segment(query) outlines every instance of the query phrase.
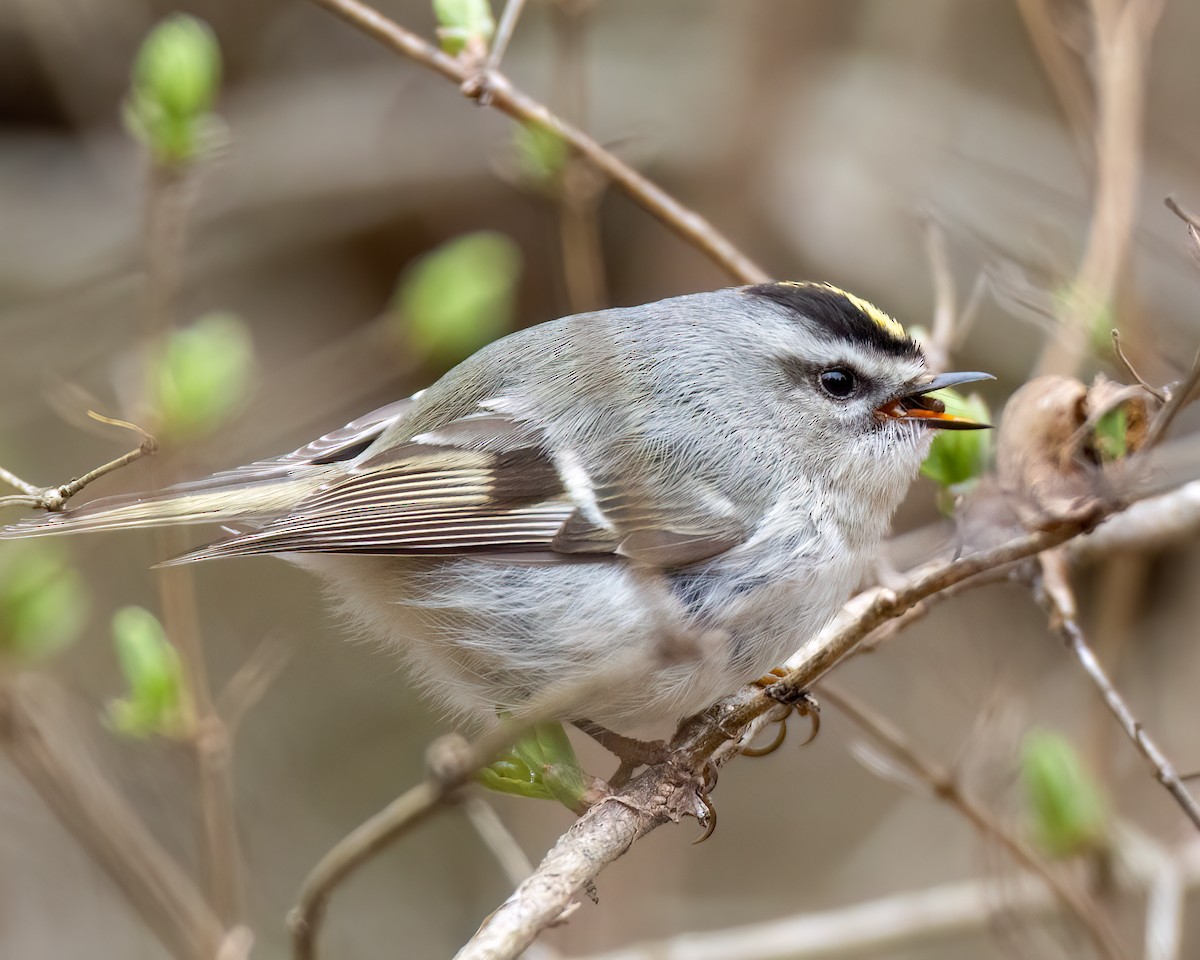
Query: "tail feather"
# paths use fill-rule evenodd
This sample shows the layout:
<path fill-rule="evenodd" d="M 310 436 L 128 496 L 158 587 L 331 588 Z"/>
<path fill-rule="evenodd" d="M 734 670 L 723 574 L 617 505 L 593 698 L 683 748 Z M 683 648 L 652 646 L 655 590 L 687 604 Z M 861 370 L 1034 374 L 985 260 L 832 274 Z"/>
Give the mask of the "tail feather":
<path fill-rule="evenodd" d="M 188 484 L 151 494 L 120 495 L 96 500 L 76 508 L 29 518 L 0 528 L 0 540 L 77 533 L 229 521 L 262 522 L 289 510 L 316 492 L 338 468 L 323 467 L 276 480 L 235 483 L 203 490 L 190 489 Z"/>

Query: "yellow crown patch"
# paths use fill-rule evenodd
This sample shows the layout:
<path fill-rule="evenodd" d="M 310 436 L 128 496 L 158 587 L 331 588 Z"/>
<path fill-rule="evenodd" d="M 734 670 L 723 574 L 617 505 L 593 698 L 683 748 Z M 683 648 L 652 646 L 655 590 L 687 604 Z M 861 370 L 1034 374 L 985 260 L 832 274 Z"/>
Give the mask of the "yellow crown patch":
<path fill-rule="evenodd" d="M 898 339 L 907 339 L 908 335 L 903 326 L 887 313 L 868 301 L 830 283 L 813 281 L 783 281 L 780 285 L 804 288 L 817 288 L 826 290 L 844 297 L 860 310 L 866 316 L 888 334 Z"/>

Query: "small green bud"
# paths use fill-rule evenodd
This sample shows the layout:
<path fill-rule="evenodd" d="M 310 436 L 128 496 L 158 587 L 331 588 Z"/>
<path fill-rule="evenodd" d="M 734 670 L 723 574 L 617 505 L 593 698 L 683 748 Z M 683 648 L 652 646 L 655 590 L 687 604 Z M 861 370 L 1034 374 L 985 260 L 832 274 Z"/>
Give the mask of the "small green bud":
<path fill-rule="evenodd" d="M 1022 750 L 1022 777 L 1033 835 L 1037 843 L 1052 857 L 1062 858 L 1097 849 L 1103 845 L 1108 833 L 1107 805 L 1100 787 L 1087 771 L 1075 748 L 1063 736 L 1047 731 L 1033 731 L 1026 737 Z"/>
<path fill-rule="evenodd" d="M 400 279 L 394 302 L 411 344 L 442 363 L 455 363 L 508 330 L 512 322 L 521 267 L 520 251 L 512 240 L 497 232 L 481 231 L 456 238 L 443 244 L 414 263 Z"/>
<path fill-rule="evenodd" d="M 1124 405 L 1107 412 L 1097 423 L 1094 433 L 1094 446 L 1102 461 L 1111 462 L 1125 458 L 1128 454 L 1128 416 Z"/>
<path fill-rule="evenodd" d="M 180 163 L 192 159 L 198 151 L 200 136 L 218 92 L 221 68 L 220 50 L 213 31 L 204 21 L 184 14 L 175 14 L 160 22 L 145 39 L 135 59 L 130 93 L 124 105 L 124 117 L 128 131 L 149 148 L 161 163 Z"/>
<path fill-rule="evenodd" d="M 521 172 L 530 180 L 540 184 L 552 183 L 561 175 L 569 154 L 566 142 L 556 132 L 537 124 L 517 124 L 514 129 L 513 140 Z"/>
<path fill-rule="evenodd" d="M 538 724 L 515 744 L 511 751 L 480 771 L 476 778 L 486 787 L 499 792 L 540 799 L 555 799 L 571 810 L 578 810 L 585 790 L 586 779 L 563 727 L 557 723 Z"/>
<path fill-rule="evenodd" d="M 250 393 L 255 365 L 253 345 L 246 324 L 233 314 L 218 312 L 204 315 L 188 327 L 171 333 L 158 360 L 158 367 L 150 381 L 156 393 L 155 399 L 163 437 L 174 442 L 194 440 L 212 433 L 243 405 Z"/>
<path fill-rule="evenodd" d="M 930 478 L 951 495 L 965 492 L 987 471 L 992 455 L 992 432 L 987 430 L 945 430 L 935 432 L 930 452 L 921 468 L 922 474 Z M 984 423 L 990 422 L 990 413 L 984 401 L 976 395 L 966 398 L 954 390 L 946 389 L 934 394 L 945 403 L 948 412 Z"/>
<path fill-rule="evenodd" d="M 495 30 L 495 23 L 489 0 L 433 0 L 433 9 L 438 23 L 437 34 L 443 50 L 454 57 L 473 45 L 481 52 L 485 52 Z"/>
<path fill-rule="evenodd" d="M 58 549 L 46 544 L 38 543 L 6 548 L 0 568 L 0 656 L 22 663 L 38 662 L 46 659 L 72 643 L 80 636 L 87 619 L 88 593 L 82 578 L 65 560 Z"/>
<path fill-rule="evenodd" d="M 127 698 L 111 701 L 108 706 L 108 720 L 113 729 L 128 736 L 142 738 L 154 735 L 178 738 L 184 731 L 184 690 L 182 666 L 177 653 L 166 637 L 161 625 L 153 614 L 141 607 L 127 606 L 113 615 L 112 629 L 119 665 L 130 691 Z"/>

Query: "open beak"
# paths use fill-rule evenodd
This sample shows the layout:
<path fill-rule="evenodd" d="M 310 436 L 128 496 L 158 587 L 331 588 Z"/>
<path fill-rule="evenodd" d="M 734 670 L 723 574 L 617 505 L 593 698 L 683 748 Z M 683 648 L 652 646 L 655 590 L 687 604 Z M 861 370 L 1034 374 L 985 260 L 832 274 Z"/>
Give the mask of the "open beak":
<path fill-rule="evenodd" d="M 943 374 L 923 383 L 914 391 L 895 398 L 882 405 L 878 411 L 882 416 L 904 421 L 919 422 L 931 428 L 965 430 L 991 428 L 990 424 L 982 423 L 947 413 L 943 401 L 928 395 L 940 389 L 978 381 L 994 379 L 992 375 L 980 372 L 961 372 Z"/>

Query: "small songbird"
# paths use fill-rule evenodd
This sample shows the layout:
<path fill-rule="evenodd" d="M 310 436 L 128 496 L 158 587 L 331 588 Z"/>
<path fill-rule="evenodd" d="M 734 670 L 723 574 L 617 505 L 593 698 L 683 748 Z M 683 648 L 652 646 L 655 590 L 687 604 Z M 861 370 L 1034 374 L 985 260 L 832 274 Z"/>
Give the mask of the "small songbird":
<path fill-rule="evenodd" d="M 779 282 L 683 296 L 645 305 L 566 317 L 517 332 L 482 349 L 415 396 L 386 406 L 293 452 L 151 494 L 109 498 L 6 526 L 0 538 L 195 523 L 220 523 L 228 535 L 169 563 L 276 553 L 320 574 L 352 621 L 402 654 L 418 684 L 452 715 L 484 719 L 537 702 L 563 721 L 582 718 L 627 731 L 694 712 L 781 662 L 828 621 L 863 577 L 927 451 L 934 428 L 970 429 L 984 425 L 950 415 L 930 391 L 989 377 L 982 373 L 930 374 L 920 346 L 888 315 L 862 299 L 826 284 Z"/>

